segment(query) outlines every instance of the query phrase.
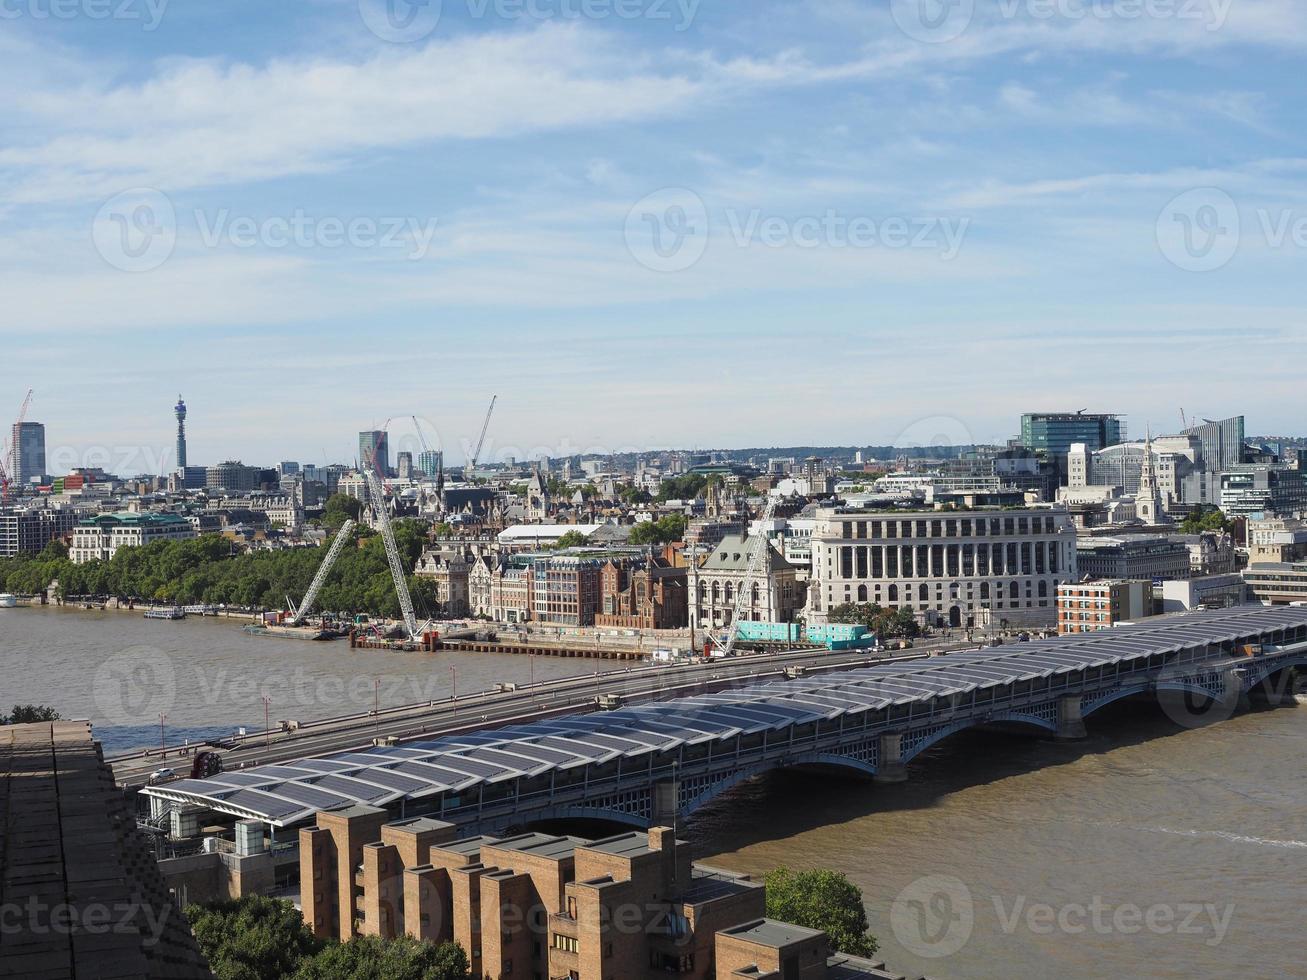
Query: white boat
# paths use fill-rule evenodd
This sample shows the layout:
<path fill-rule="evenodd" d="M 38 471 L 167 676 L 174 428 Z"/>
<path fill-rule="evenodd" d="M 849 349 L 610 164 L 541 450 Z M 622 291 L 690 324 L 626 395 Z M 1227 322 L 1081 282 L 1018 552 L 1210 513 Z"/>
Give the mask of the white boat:
<path fill-rule="evenodd" d="M 18 599 L 16 595 L 5 593 L 0 594 L 0 608 L 15 608 L 18 604 Z"/>
<path fill-rule="evenodd" d="M 185 611 L 178 607 L 149 608 L 144 614 L 144 618 L 148 619 L 169 620 L 180 620 L 186 617 Z"/>

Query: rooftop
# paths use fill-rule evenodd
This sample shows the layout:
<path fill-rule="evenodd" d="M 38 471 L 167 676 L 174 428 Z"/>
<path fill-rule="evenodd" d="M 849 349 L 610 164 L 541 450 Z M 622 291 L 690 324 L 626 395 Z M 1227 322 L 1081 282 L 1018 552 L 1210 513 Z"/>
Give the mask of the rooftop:
<path fill-rule="evenodd" d="M 824 935 L 821 931 L 772 919 L 764 918 L 723 930 L 723 934 L 773 948 L 780 948 Z"/>

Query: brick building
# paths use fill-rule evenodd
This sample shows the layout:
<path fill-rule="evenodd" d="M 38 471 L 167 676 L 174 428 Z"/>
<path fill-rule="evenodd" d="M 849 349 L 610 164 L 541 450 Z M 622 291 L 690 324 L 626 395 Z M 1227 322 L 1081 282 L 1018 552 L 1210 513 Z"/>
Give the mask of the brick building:
<path fill-rule="evenodd" d="M 494 980 L 653 980 L 671 975 L 696 980 L 727 980 L 737 977 L 813 980 L 852 980 L 893 977 L 869 961 L 829 955 L 825 934 L 764 919 L 765 889 L 745 876 L 692 865 L 689 846 L 665 827 L 594 840 L 531 832 L 500 839 L 484 836 L 456 839 L 453 825 L 426 818 L 385 823 L 386 811 L 364 805 L 318 814 L 317 825 L 300 831 L 301 901 L 307 926 L 318 936 L 347 940 L 351 935 L 408 936 L 430 942 L 454 941 L 467 952 L 474 976 Z"/>
<path fill-rule="evenodd" d="M 596 626 L 632 629 L 678 629 L 687 626 L 688 608 L 687 569 L 672 564 L 661 556 L 634 558 L 611 558 L 605 563 L 601 572 L 600 610 L 595 617 Z"/>

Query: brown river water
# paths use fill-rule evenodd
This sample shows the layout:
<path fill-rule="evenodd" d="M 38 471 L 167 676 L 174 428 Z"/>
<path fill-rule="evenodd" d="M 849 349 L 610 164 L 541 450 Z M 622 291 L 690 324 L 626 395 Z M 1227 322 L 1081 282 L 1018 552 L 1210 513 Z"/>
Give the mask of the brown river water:
<path fill-rule="evenodd" d="M 1090 717 L 1088 740 L 1067 745 L 1035 737 L 969 732 L 939 744 L 912 762 L 907 783 L 885 786 L 820 774 L 780 772 L 743 786 L 698 814 L 685 831 L 706 863 L 760 874 L 777 865 L 840 868 L 862 889 L 881 956 L 899 973 L 938 978 L 1307 978 L 1307 704 L 1250 712 L 1204 728 L 1181 729 L 1152 704 L 1119 704 Z M 263 725 L 263 692 L 272 697 L 271 717 L 309 719 L 369 710 L 379 693 L 382 706 L 447 697 L 454 665 L 460 695 L 503 681 L 527 682 L 529 659 L 512 655 L 351 652 L 344 641 L 316 643 L 249 636 L 232 620 L 147 621 L 131 613 L 0 609 L 0 704 L 51 703 L 66 717 L 90 717 L 109 754 L 158 741 L 158 713 L 165 712 L 168 743 Z M 615 662 L 536 657 L 536 680 L 623 667 Z"/>

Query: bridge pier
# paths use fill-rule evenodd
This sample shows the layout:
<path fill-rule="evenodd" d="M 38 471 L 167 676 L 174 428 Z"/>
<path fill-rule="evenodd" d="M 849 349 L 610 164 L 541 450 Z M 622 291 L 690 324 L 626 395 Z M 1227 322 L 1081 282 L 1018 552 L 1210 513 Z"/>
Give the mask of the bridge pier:
<path fill-rule="evenodd" d="M 904 782 L 907 778 L 906 768 L 902 758 L 902 733 L 882 734 L 879 739 L 877 770 L 873 778 L 874 783 L 888 784 Z"/>
<path fill-rule="evenodd" d="M 1070 695 L 1059 698 L 1058 703 L 1056 741 L 1074 741 L 1081 740 L 1087 737 L 1087 732 L 1082 715 L 1082 697 L 1078 695 Z"/>

